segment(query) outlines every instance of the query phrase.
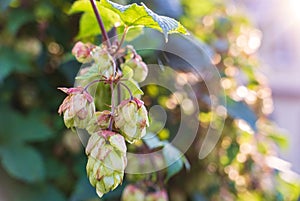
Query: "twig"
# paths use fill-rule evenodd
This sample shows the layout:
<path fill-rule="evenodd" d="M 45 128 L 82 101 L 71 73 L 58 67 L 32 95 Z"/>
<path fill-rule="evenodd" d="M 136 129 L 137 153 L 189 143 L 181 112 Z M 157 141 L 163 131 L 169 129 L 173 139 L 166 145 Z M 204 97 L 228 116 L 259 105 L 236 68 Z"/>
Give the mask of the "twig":
<path fill-rule="evenodd" d="M 93 10 L 96 16 L 99 26 L 100 27 L 103 38 L 103 42 L 107 44 L 108 48 L 112 47 L 111 46 L 111 44 L 106 30 L 99 11 L 95 2 L 95 0 L 90 0 L 91 4 L 93 8 Z"/>
<path fill-rule="evenodd" d="M 114 54 L 118 54 L 117 53 L 121 48 L 124 42 L 129 29 L 129 27 L 125 26 L 123 34 L 120 42 L 118 46 L 118 47 L 114 53 Z"/>
<path fill-rule="evenodd" d="M 133 100 L 134 99 L 133 95 L 131 91 L 127 85 L 121 82 L 119 82 L 119 84 L 126 88 L 128 91 L 130 95 L 130 100 Z"/>

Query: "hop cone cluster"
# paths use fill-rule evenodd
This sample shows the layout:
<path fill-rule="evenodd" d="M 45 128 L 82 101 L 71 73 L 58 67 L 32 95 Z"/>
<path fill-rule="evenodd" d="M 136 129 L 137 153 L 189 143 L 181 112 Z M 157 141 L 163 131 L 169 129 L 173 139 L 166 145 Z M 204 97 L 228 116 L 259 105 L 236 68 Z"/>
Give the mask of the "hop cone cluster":
<path fill-rule="evenodd" d="M 101 197 L 106 193 L 116 188 L 123 181 L 124 171 L 127 164 L 126 151 L 127 150 L 124 138 L 119 134 L 110 131 L 104 130 L 106 131 L 100 131 L 91 135 L 86 148 L 86 153 L 88 156 L 88 162 L 86 168 L 87 172 L 90 182 L 96 189 L 98 196 Z"/>
<path fill-rule="evenodd" d="M 117 114 L 115 118 L 115 126 L 120 129 L 122 135 L 123 134 L 124 135 L 126 140 L 131 143 L 142 138 L 146 133 L 146 127 L 150 125 L 149 124 L 148 113 L 142 101 L 136 98 L 132 99 L 134 100 L 128 100 L 122 101 L 120 105 L 117 108 Z"/>

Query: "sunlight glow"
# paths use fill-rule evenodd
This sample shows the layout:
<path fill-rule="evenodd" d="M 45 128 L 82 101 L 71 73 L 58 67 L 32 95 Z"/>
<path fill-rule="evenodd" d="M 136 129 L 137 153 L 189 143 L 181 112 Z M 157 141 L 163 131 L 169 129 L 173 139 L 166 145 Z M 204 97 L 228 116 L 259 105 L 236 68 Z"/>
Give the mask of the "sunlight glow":
<path fill-rule="evenodd" d="M 289 4 L 291 11 L 292 9 L 292 14 L 296 19 L 300 20 L 300 11 L 299 13 L 300 5 L 300 1 L 298 0 L 289 0 Z"/>

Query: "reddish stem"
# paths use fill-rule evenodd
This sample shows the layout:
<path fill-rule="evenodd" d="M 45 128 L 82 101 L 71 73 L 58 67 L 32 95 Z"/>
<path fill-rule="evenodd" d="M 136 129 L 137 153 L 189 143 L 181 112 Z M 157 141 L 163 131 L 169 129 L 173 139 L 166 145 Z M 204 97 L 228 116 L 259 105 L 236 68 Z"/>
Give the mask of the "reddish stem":
<path fill-rule="evenodd" d="M 93 10 L 95 14 L 100 28 L 103 38 L 103 42 L 107 44 L 108 48 L 112 47 L 111 46 L 111 44 L 106 30 L 99 11 L 95 2 L 95 0 L 90 0 L 91 4 L 93 8 Z"/>

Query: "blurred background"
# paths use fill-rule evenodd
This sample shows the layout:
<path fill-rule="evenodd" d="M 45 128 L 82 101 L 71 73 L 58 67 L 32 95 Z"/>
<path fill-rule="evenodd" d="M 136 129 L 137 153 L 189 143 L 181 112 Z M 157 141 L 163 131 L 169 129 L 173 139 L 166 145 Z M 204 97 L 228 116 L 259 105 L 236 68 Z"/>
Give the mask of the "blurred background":
<path fill-rule="evenodd" d="M 268 1 L 246 1 L 233 2 L 237 5 L 242 7 L 255 24 L 262 32 L 262 41 L 258 53 L 260 60 L 261 69 L 268 79 L 269 84 L 272 90 L 274 105 L 274 112 L 271 116 L 278 124 L 278 125 L 286 130 L 285 132 L 289 142 L 289 147 L 281 151 L 283 157 L 293 164 L 293 169 L 298 173 L 300 173 L 300 161 L 297 155 L 300 151 L 299 145 L 300 141 L 299 133 L 300 133 L 299 119 L 300 115 L 300 96 L 300 82 L 299 78 L 300 72 L 300 41 L 298 37 L 300 32 L 300 16 L 299 12 L 300 6 L 300 2 L 296 0 L 291 0 L 284 2 L 276 0 Z"/>
<path fill-rule="evenodd" d="M 211 53 L 211 60 L 220 72 L 222 78 L 220 84 L 224 88 L 228 103 L 225 109 L 222 105 L 217 111 L 211 111 L 209 106 L 204 100 L 208 94 L 205 84 L 200 80 L 192 85 L 199 92 L 199 131 L 197 139 L 186 155 L 192 166 L 191 172 L 182 171 L 166 185 L 171 201 L 240 200 L 262 201 L 267 200 L 297 201 L 300 193 L 300 161 L 298 155 L 300 151 L 299 143 L 300 97 L 299 62 L 300 41 L 298 37 L 300 33 L 300 3 L 296 0 L 283 1 L 277 0 L 264 1 L 254 0 L 230 1 L 206 0 L 144 0 L 145 4 L 157 12 L 180 20 L 191 32 L 199 43 Z M 0 160 L 0 200 L 7 201 L 62 201 L 66 200 L 77 201 L 100 200 L 87 180 L 85 169 L 86 159 L 83 147 L 77 135 L 66 129 L 61 118 L 57 113 L 57 109 L 65 96 L 56 89 L 60 86 L 72 87 L 80 66 L 70 52 L 76 40 L 80 23 L 80 13 L 71 16 L 67 14 L 74 0 L 1 0 L 0 5 Z M 218 125 L 219 119 L 211 119 L 213 112 L 223 116 L 227 112 L 223 134 L 217 146 L 209 156 L 203 160 L 198 159 L 199 148 L 211 121 Z M 144 89 L 150 94 L 145 97 L 148 102 L 157 103 L 168 109 L 173 96 L 153 87 Z M 102 200 L 119 200 L 124 186 L 133 181 L 128 177 L 120 188 L 105 196 Z M 179 122 L 171 121 L 158 136 L 163 139 L 173 138 L 170 127 Z M 82 41 L 99 41 L 99 36 L 89 36 Z M 153 62 L 153 53 L 145 54 L 145 60 Z M 193 75 L 187 70 L 183 70 L 187 80 Z M 115 2 L 126 4 L 140 1 L 130 1 L 120 0 Z M 206 65 L 203 60 L 198 69 Z M 176 115 L 176 109 L 172 108 L 173 114 Z M 150 36 L 151 41 L 155 42 L 155 38 Z M 187 54 L 194 54 L 187 49 Z"/>

